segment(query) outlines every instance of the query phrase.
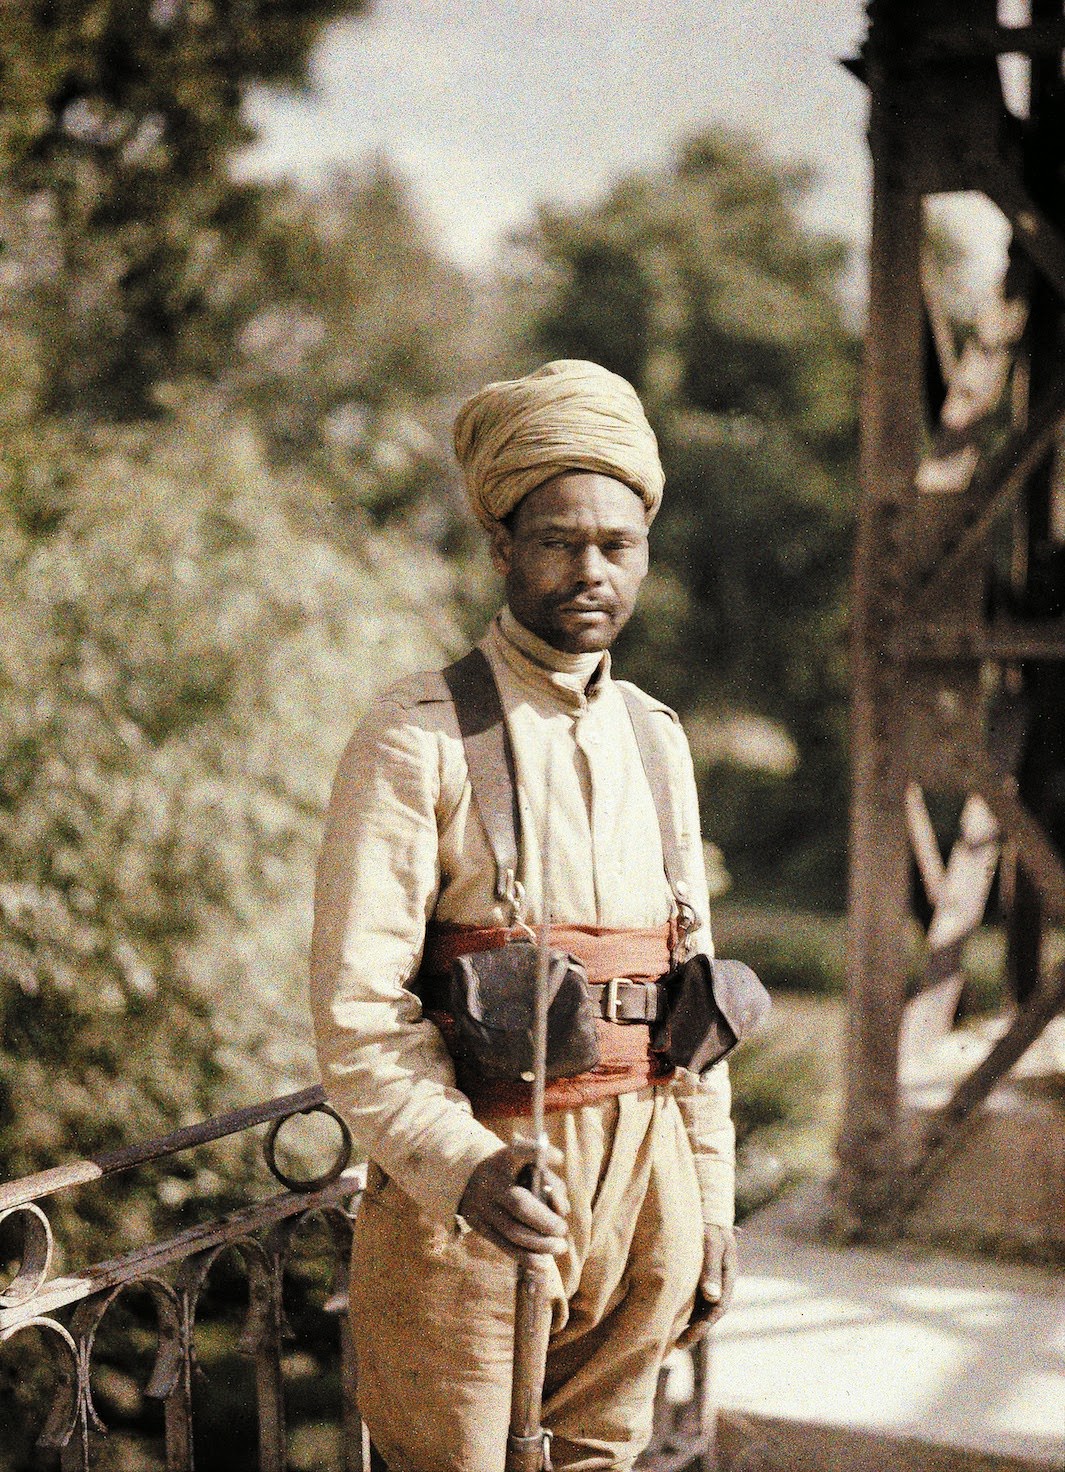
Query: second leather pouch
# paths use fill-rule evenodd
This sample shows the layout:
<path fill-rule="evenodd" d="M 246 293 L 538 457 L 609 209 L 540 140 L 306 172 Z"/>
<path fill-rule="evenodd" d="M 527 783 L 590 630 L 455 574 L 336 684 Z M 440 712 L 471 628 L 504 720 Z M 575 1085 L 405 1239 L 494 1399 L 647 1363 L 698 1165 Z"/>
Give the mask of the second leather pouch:
<path fill-rule="evenodd" d="M 652 1028 L 652 1047 L 672 1064 L 700 1074 L 728 1055 L 738 1043 L 755 1031 L 770 1009 L 770 995 L 755 973 L 741 961 L 714 959 L 699 953 L 673 969 L 661 982 L 666 994 L 665 1018 Z"/>

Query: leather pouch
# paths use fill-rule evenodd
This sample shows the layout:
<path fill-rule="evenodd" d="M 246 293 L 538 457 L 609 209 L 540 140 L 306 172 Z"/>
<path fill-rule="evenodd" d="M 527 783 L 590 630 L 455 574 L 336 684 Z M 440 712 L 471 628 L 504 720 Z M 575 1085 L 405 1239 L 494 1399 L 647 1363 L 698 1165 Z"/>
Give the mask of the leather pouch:
<path fill-rule="evenodd" d="M 531 942 L 513 941 L 504 946 L 457 957 L 450 971 L 451 1047 L 456 1060 L 482 1080 L 514 1082 L 530 1074 L 533 1067 L 532 1027 L 534 1022 L 537 949 Z M 569 1077 L 592 1069 L 600 1060 L 596 1021 L 597 1012 L 590 997 L 586 970 L 580 961 L 559 949 L 549 951 L 548 985 L 547 1078 Z"/>
<path fill-rule="evenodd" d="M 665 1017 L 652 1028 L 652 1048 L 674 1065 L 701 1074 L 730 1053 L 735 1046 L 757 1029 L 772 1005 L 768 992 L 752 969 L 739 961 L 713 959 L 698 953 L 670 971 L 661 983 L 666 993 Z"/>

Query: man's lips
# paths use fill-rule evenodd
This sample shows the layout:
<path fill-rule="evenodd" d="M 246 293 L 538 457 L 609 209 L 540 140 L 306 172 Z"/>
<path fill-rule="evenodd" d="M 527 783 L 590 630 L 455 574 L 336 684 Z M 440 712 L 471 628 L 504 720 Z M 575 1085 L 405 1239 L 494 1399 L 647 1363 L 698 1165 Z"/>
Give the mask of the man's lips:
<path fill-rule="evenodd" d="M 610 616 L 611 610 L 607 605 L 575 602 L 568 602 L 557 605 L 558 611 L 562 613 L 582 615 L 597 615 Z"/>

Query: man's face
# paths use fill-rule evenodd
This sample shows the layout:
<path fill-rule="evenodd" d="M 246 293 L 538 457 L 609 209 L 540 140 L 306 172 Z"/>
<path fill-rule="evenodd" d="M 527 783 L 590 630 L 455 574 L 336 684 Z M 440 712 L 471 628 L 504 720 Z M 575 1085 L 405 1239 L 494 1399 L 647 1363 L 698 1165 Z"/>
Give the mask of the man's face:
<path fill-rule="evenodd" d="M 505 577 L 507 600 L 515 619 L 554 648 L 567 653 L 601 652 L 612 644 L 631 615 L 648 563 L 648 541 L 643 502 L 628 486 L 608 476 L 589 472 L 566 472 L 526 495 L 515 510 L 509 528 L 500 525 L 493 534 L 492 551 L 495 568 Z"/>

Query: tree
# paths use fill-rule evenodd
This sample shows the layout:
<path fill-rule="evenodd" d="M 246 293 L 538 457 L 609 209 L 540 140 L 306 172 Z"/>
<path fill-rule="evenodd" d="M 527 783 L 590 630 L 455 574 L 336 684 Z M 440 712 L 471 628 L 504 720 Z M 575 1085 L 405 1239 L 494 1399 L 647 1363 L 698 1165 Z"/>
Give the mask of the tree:
<path fill-rule="evenodd" d="M 301 991 L 318 823 L 340 746 L 370 695 L 403 669 L 439 663 L 455 646 L 459 582 L 435 548 L 451 528 L 423 537 L 439 457 L 422 421 L 426 404 L 451 388 L 466 283 L 436 255 L 401 186 L 381 169 L 364 183 L 342 178 L 319 195 L 232 184 L 229 154 L 244 139 L 240 93 L 251 79 L 298 81 L 310 42 L 324 18 L 359 6 L 334 0 L 45 0 L 14 8 L 0 37 L 0 318 L 0 1012 L 0 1174 L 12 1176 L 163 1129 L 313 1075 Z M 144 1240 L 161 1205 L 149 1189 L 101 1196 L 69 1240 Z"/>
<path fill-rule="evenodd" d="M 625 668 L 685 714 L 692 734 L 708 831 L 718 841 L 741 888 L 831 902 L 841 899 L 846 816 L 844 590 L 849 558 L 855 430 L 856 342 L 844 322 L 835 291 L 844 248 L 811 235 L 798 216 L 808 173 L 770 162 L 751 139 L 717 131 L 690 141 L 668 171 L 622 180 L 601 204 L 585 212 L 544 211 L 528 244 L 542 264 L 529 343 L 538 355 L 587 356 L 625 375 L 640 389 L 660 437 L 667 478 L 666 498 L 653 534 L 657 566 L 619 656 Z"/>
<path fill-rule="evenodd" d="M 368 511 L 377 523 L 413 519 L 433 541 L 445 540 L 452 524 L 439 490 L 448 475 L 439 446 L 437 399 L 450 393 L 463 375 L 475 350 L 469 335 L 470 289 L 461 272 L 441 258 L 402 181 L 380 164 L 363 179 L 341 172 L 315 193 L 280 187 L 264 197 L 245 289 L 245 321 L 220 384 L 230 400 L 254 412 L 279 463 L 313 464 L 333 481 L 339 506 Z"/>
<path fill-rule="evenodd" d="M 76 433 L 60 423 L 10 424 L 0 436 L 0 1020 L 0 1179 L 157 1133 L 314 1076 L 303 996 L 314 858 L 329 781 L 341 748 L 369 695 L 401 671 L 441 662 L 458 640 L 449 618 L 451 576 L 434 552 L 381 530 L 344 554 L 328 536 L 329 492 L 309 477 L 271 473 L 257 435 L 203 396 L 171 405 L 171 423 Z M 106 1192 L 78 1224 L 64 1217 L 64 1237 L 82 1246 L 145 1241 L 161 1208 L 150 1192 Z"/>
<path fill-rule="evenodd" d="M 251 137 L 239 113 L 245 87 L 255 81 L 300 83 L 311 44 L 326 19 L 361 9 L 364 0 L 38 0 L 6 8 L 0 35 L 0 152 L 4 176 L 0 236 L 7 290 L 17 292 L 37 328 L 50 408 L 125 415 L 149 409 L 153 384 L 191 371 L 211 375 L 227 357 L 239 320 L 241 256 L 255 228 L 260 192 L 233 182 L 228 166 L 233 150 Z"/>

